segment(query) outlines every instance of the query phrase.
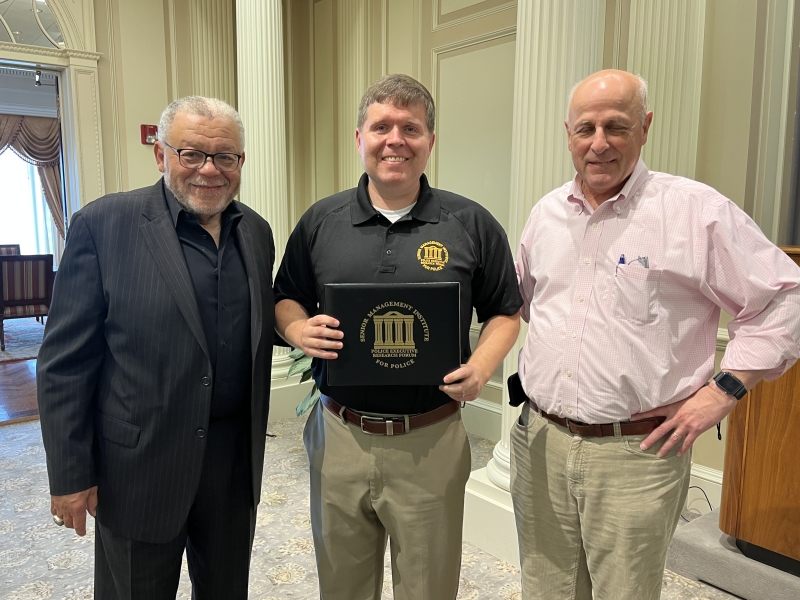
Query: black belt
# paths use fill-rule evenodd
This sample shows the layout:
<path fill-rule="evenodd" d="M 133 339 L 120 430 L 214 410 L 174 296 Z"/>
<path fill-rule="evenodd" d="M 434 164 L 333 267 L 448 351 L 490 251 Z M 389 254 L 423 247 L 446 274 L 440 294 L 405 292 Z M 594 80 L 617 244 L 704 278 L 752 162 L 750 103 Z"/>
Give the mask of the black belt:
<path fill-rule="evenodd" d="M 351 410 L 341 405 L 329 396 L 322 394 L 320 398 L 324 407 L 343 421 L 352 424 L 361 428 L 362 432 L 373 435 L 401 435 L 413 430 L 432 425 L 445 419 L 458 411 L 460 404 L 455 401 L 449 402 L 431 411 L 415 415 L 406 415 L 398 417 L 379 417 L 364 415 Z"/>

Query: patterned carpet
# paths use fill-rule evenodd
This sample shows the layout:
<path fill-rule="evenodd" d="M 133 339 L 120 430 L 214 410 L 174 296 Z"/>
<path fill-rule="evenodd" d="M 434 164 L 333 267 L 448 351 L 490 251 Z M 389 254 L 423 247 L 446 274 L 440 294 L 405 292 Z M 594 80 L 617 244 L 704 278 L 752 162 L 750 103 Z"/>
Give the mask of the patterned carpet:
<path fill-rule="evenodd" d="M 89 600 L 93 597 L 93 522 L 85 538 L 78 538 L 72 531 L 56 527 L 50 517 L 46 470 L 39 421 L 0 427 L 0 593 L 2 600 L 42 600 L 46 599 Z M 304 418 L 270 424 L 270 432 L 276 436 L 267 441 L 262 501 L 259 509 L 251 569 L 250 598 L 261 600 L 310 600 L 318 598 L 308 507 L 308 484 L 307 461 L 301 438 Z M 464 543 L 459 600 L 521 600 L 518 570 L 473 546 Z M 664 600 L 726 600 L 734 597 L 707 586 L 667 572 L 662 596 Z M 484 466 L 491 456 L 493 443 L 471 436 L 474 469 Z M 191 597 L 188 574 L 184 568 L 178 598 Z M 387 559 L 383 599 L 391 599 L 391 578 Z"/>
<path fill-rule="evenodd" d="M 0 352 L 0 362 L 15 361 L 36 358 L 41 344 L 44 329 L 44 325 L 32 318 L 5 320 L 3 324 L 6 350 Z"/>

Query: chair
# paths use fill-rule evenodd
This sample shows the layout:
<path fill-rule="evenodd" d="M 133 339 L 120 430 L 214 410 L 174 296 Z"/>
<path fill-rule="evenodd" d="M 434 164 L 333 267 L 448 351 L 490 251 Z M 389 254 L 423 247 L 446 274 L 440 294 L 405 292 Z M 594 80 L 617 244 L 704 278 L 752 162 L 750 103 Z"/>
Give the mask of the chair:
<path fill-rule="evenodd" d="M 53 280 L 53 254 L 45 255 L 0 255 L 0 274 L 2 282 L 2 294 L 0 294 L 0 350 L 5 350 L 4 329 L 4 320 L 16 318 L 43 317 L 47 315 L 52 298 Z"/>
<path fill-rule="evenodd" d="M 20 244 L 0 244 L 0 255 L 20 255 Z"/>

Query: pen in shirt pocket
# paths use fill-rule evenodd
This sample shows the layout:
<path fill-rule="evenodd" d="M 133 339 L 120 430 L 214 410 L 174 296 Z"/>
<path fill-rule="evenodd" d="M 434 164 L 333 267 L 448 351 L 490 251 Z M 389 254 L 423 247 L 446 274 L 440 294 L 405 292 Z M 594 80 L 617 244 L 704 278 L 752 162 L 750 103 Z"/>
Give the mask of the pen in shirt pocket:
<path fill-rule="evenodd" d="M 615 275 L 618 274 L 620 265 L 631 265 L 638 262 L 641 265 L 646 269 L 649 269 L 649 260 L 647 256 L 640 256 L 628 262 L 626 262 L 625 254 L 623 252 L 620 256 L 617 264 L 615 270 Z"/>

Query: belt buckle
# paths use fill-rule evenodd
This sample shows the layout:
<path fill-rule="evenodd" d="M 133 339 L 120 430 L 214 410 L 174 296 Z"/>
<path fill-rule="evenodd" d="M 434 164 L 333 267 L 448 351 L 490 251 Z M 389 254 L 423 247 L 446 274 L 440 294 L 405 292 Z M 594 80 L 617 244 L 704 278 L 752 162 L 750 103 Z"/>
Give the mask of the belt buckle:
<path fill-rule="evenodd" d="M 372 417 L 365 415 L 360 415 L 360 426 L 363 433 L 370 435 L 385 435 L 380 433 L 375 433 L 365 430 L 364 425 L 365 421 L 373 423 L 386 423 L 386 435 L 390 436 L 394 435 L 393 428 L 393 424 L 400 421 L 399 420 L 389 419 L 378 417 Z"/>

